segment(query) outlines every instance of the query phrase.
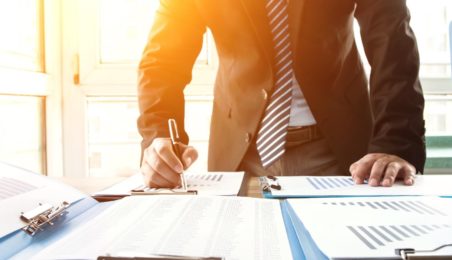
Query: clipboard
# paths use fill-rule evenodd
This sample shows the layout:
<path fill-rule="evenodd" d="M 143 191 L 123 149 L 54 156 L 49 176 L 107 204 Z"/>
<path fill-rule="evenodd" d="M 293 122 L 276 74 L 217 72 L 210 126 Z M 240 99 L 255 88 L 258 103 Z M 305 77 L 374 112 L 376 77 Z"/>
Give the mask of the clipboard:
<path fill-rule="evenodd" d="M 120 182 L 106 189 L 93 193 L 92 197 L 101 202 L 114 200 L 133 195 L 203 195 L 226 196 L 236 196 L 238 195 L 243 184 L 244 172 L 206 172 L 198 173 L 190 172 L 184 173 L 187 181 L 187 190 L 179 189 L 153 189 L 143 185 L 144 184 L 142 175 L 140 172 L 136 172 L 135 174 Z"/>
<path fill-rule="evenodd" d="M 137 256 L 133 257 L 117 256 L 100 256 L 96 259 L 98 260 L 225 260 L 225 258 L 223 257 L 202 257 L 188 256 L 168 255 L 152 255 L 148 256 Z"/>

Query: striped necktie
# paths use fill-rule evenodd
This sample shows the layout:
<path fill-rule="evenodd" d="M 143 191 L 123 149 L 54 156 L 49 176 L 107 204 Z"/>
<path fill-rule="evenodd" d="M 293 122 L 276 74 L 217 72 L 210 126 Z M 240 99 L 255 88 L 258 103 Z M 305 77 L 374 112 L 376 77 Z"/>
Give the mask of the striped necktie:
<path fill-rule="evenodd" d="M 293 72 L 292 63 L 292 52 L 289 31 L 289 19 L 286 0 L 268 0 L 266 7 L 268 17 L 273 41 L 274 51 L 274 56 L 275 80 L 273 92 L 270 99 L 261 122 L 256 141 L 257 150 L 264 168 L 268 167 L 282 156 L 285 151 L 285 144 L 290 115 L 290 111 L 292 96 L 292 76 Z"/>

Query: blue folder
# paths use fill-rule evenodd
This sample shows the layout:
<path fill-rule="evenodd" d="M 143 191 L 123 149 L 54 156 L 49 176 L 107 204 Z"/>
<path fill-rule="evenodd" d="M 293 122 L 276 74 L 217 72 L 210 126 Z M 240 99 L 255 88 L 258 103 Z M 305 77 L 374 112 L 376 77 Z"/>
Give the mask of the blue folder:
<path fill-rule="evenodd" d="M 319 260 L 328 259 L 323 252 L 319 249 L 307 230 L 299 218 L 290 205 L 286 200 L 281 200 L 281 210 L 284 221 L 285 222 L 286 230 L 290 243 L 291 248 L 294 259 L 299 260 L 304 260 L 315 259 Z"/>
<path fill-rule="evenodd" d="M 115 202 L 99 203 L 90 197 L 87 197 L 74 203 L 66 210 L 66 214 L 54 222 L 54 225 L 47 225 L 44 231 L 38 232 L 32 237 L 21 229 L 15 231 L 1 238 L 0 239 L 0 259 L 28 259 L 42 249 L 76 228 L 80 225 L 98 214 L 114 203 Z"/>
<path fill-rule="evenodd" d="M 0 239 L 0 259 L 28 259 L 47 246 L 53 243 L 66 234 L 74 230 L 83 223 L 88 221 L 116 202 L 109 202 L 99 203 L 93 199 L 88 197 L 72 204 L 63 218 L 58 220 L 53 226 L 49 226 L 42 232 L 40 232 L 33 236 L 29 235 L 20 229 L 15 231 L 8 235 Z M 280 204 L 281 211 L 293 258 L 297 260 L 314 259 L 309 255 L 305 255 L 305 252 L 312 253 L 306 248 L 305 231 L 299 227 L 301 223 L 290 209 L 290 205 L 285 201 L 281 201 Z"/>

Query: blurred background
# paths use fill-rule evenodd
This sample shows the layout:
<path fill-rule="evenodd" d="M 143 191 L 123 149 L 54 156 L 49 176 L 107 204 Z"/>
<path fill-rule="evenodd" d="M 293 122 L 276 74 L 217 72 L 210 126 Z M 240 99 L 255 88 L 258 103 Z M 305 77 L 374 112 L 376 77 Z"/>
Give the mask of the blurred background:
<path fill-rule="evenodd" d="M 126 175 L 139 168 L 141 139 L 136 128 L 138 110 L 136 98 L 137 67 L 159 0 L 0 0 L 0 161 L 8 162 L 50 176 L 66 176 L 70 177 Z M 425 173 L 450 173 L 452 166 L 452 93 L 450 39 L 449 25 L 452 20 L 452 0 L 407 0 L 412 16 L 412 25 L 417 37 L 421 58 L 421 79 L 426 97 L 425 115 L 427 128 L 428 159 Z M 191 171 L 205 171 L 207 167 L 207 149 L 214 78 L 218 64 L 215 47 L 211 35 L 207 33 L 204 40 L 204 47 L 199 56 L 194 70 L 192 83 L 186 88 L 186 120 L 191 142 L 200 152 L 200 157 Z M 359 42 L 359 26 L 355 24 L 356 36 Z"/>

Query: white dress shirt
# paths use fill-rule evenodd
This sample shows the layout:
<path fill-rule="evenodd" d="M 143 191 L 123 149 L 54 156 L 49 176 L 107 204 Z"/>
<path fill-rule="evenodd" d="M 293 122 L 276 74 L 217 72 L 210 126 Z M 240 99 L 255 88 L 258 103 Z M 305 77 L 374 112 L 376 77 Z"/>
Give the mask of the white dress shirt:
<path fill-rule="evenodd" d="M 300 88 L 299 84 L 294 75 L 293 76 L 293 84 L 292 99 L 290 116 L 289 127 L 303 126 L 307 126 L 316 124 L 316 122 Z"/>

